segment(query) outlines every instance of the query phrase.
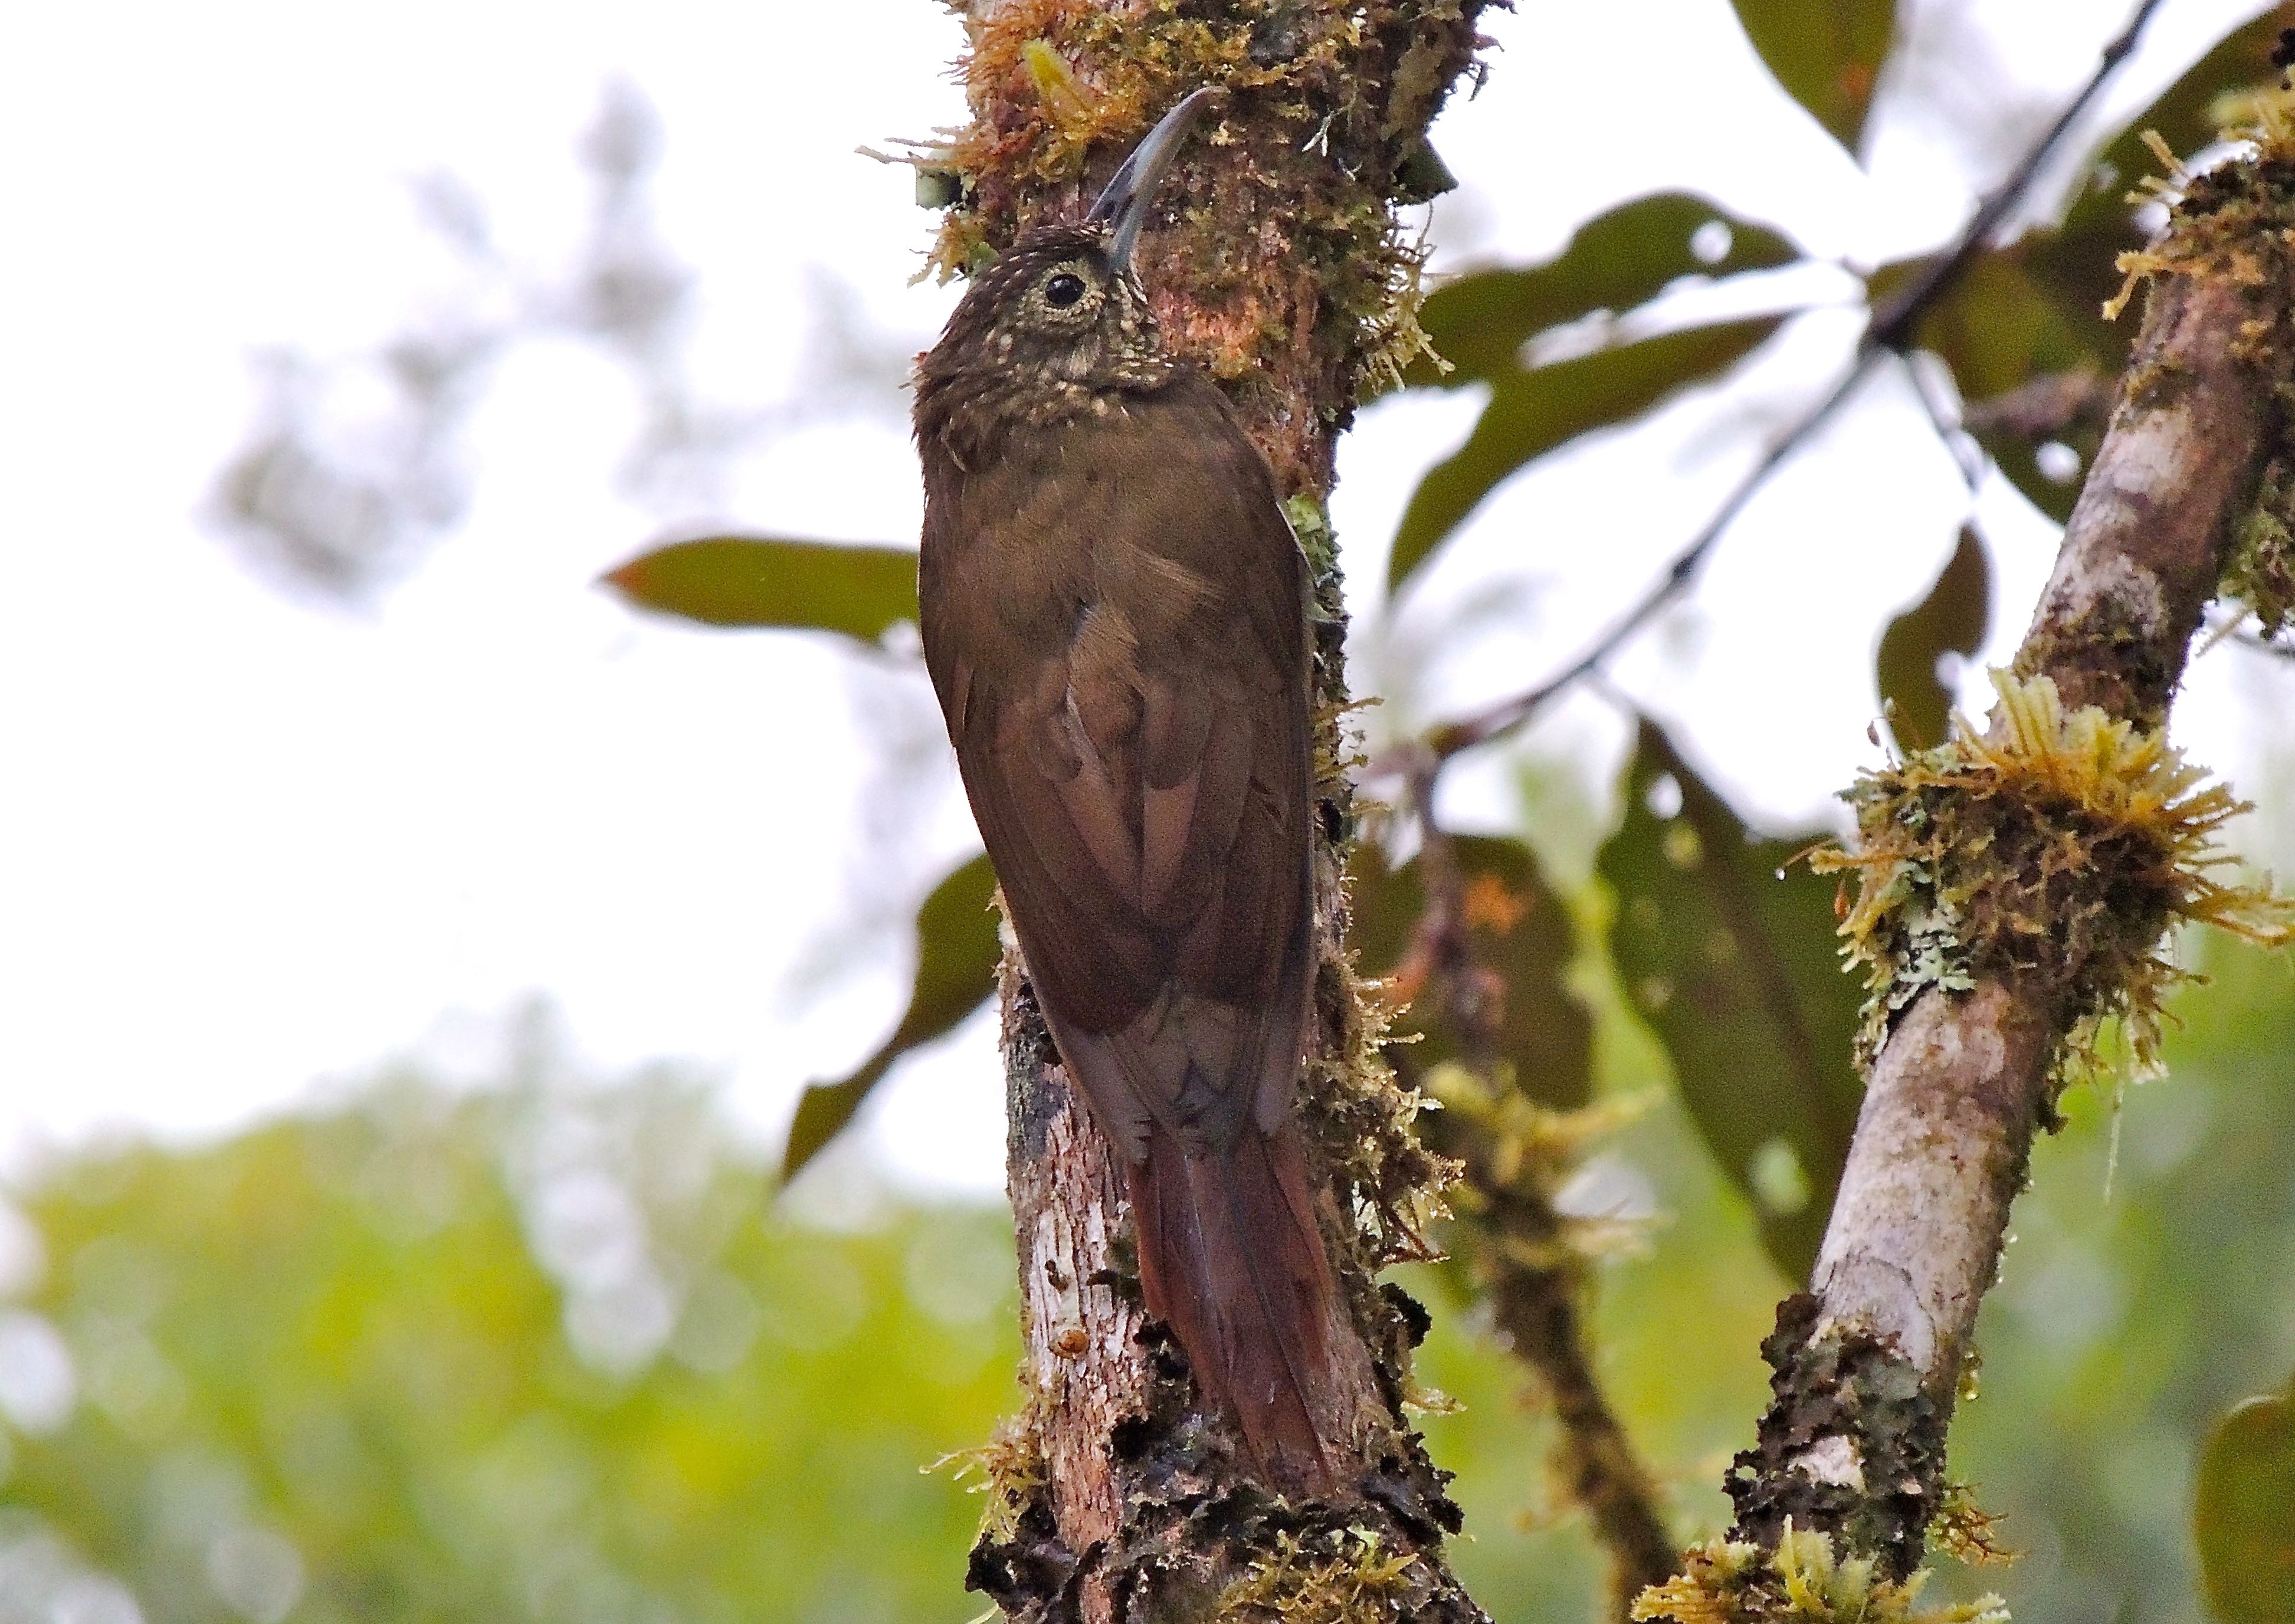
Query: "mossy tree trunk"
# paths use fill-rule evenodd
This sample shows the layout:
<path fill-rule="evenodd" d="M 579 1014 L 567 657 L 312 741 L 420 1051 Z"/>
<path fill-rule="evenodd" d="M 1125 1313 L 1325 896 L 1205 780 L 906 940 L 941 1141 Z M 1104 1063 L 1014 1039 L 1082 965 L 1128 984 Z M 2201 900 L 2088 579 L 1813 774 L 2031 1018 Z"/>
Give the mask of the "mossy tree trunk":
<path fill-rule="evenodd" d="M 1318 1042 L 1300 1103 L 1328 1245 L 1342 1281 L 1341 1383 L 1352 1423 L 1344 1492 L 1328 1504 L 1286 1502 L 1270 1493 L 1140 1312 L 1120 1170 L 1061 1070 L 1017 962 L 1008 959 L 1001 995 L 1010 1125 L 1009 1176 L 1021 1271 L 1028 1408 L 990 1459 L 993 1505 L 969 1577 L 1013 1619 L 1143 1620 L 1304 1612 L 1320 1620 L 1481 1620 L 1442 1554 L 1459 1517 L 1403 1411 L 1423 1313 L 1374 1278 L 1384 1264 L 1418 1253 L 1439 1169 L 1410 1135 L 1410 1107 L 1376 1056 L 1376 1009 L 1360 995 L 1344 946 L 1344 859 L 1354 824 L 1338 718 L 1349 700 L 1341 658 L 1345 619 L 1324 503 L 1335 446 L 1366 382 L 1391 373 L 1412 348 L 1416 257 L 1395 226 L 1394 205 L 1425 196 L 1442 170 L 1424 142 L 1427 122 L 1474 58 L 1476 0 L 970 0 L 965 72 L 973 123 L 922 161 L 961 184 L 937 250 L 944 270 L 966 270 L 1039 221 L 1074 216 L 1155 117 L 1199 84 L 1228 88 L 1216 132 L 1194 143 L 1164 188 L 1166 217 L 1147 235 L 1137 262 L 1168 342 L 1222 380 L 1275 472 L 1311 566 L 1319 694 Z"/>

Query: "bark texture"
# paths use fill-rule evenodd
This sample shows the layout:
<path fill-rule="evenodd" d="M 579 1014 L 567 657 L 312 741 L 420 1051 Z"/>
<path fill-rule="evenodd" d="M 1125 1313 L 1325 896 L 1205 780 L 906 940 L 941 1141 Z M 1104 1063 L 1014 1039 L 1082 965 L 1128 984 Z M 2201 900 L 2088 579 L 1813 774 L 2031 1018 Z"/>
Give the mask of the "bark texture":
<path fill-rule="evenodd" d="M 1901 1579 L 1917 1565 L 1943 1493 L 1944 1441 L 1979 1306 L 1996 1277 L 2011 1204 L 2024 1183 L 2034 1132 L 2053 1123 L 2061 1045 L 2084 1011 L 2070 993 L 2084 967 L 2070 949 L 2038 967 L 1978 975 L 1966 989 L 1931 986 L 1903 1009 L 1880 1049 L 1809 1293 L 1787 1300 L 1768 1343 L 1775 1400 L 1728 1483 L 1739 1516 L 1734 1537 L 1774 1548 L 1786 1528 L 1819 1530 Z M 2164 238 L 2138 261 L 2153 278 L 2145 318 L 2107 436 L 2068 526 L 2055 568 L 2014 665 L 2017 678 L 2052 680 L 2066 710 L 2091 705 L 2147 730 L 2162 728 L 2193 639 L 2283 436 L 2291 279 L 2281 241 L 2289 166 L 2265 160 L 2196 181 Z"/>
<path fill-rule="evenodd" d="M 1215 128 L 1195 141 L 1163 188 L 1167 219 L 1146 237 L 1137 261 L 1168 343 L 1221 379 L 1278 477 L 1313 574 L 1318 698 L 1317 1052 L 1302 1078 L 1300 1114 L 1339 1293 L 1332 1340 L 1342 1353 L 1347 1487 L 1328 1503 L 1285 1500 L 1259 1481 L 1221 1416 L 1202 1405 L 1176 1349 L 1144 1318 L 1122 1171 L 1058 1064 L 1017 959 L 1008 957 L 1002 997 L 1012 1196 L 1019 1251 L 1029 1405 L 1023 1437 L 995 1452 L 992 1487 L 1003 1509 L 974 1551 L 969 1580 L 1015 1620 L 1127 1620 L 1303 1616 L 1328 1620 L 1482 1619 L 1450 1573 L 1442 1544 L 1459 1520 L 1402 1408 L 1424 1312 L 1374 1278 L 1380 1266 L 1411 1253 L 1440 1167 L 1409 1136 L 1410 1106 L 1376 1057 L 1376 1020 L 1344 951 L 1343 854 L 1354 821 L 1336 718 L 1348 700 L 1341 657 L 1344 615 L 1320 499 L 1331 482 L 1334 448 L 1364 385 L 1408 354 L 1416 257 L 1396 233 L 1392 210 L 1440 173 L 1423 141 L 1426 123 L 1474 57 L 1474 0 L 970 0 L 966 11 L 971 126 L 918 160 L 959 184 L 936 258 L 945 270 L 972 267 L 1032 224 L 1075 216 L 1155 116 L 1201 83 L 1228 88 Z"/>

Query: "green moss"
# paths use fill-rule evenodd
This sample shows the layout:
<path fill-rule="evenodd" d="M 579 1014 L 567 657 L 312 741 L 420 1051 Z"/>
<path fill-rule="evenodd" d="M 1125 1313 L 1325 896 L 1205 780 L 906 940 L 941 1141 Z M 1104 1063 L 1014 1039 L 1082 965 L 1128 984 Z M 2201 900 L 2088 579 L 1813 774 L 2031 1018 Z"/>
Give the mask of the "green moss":
<path fill-rule="evenodd" d="M 1365 1529 L 1343 1528 L 1308 1536 L 1278 1535 L 1270 1555 L 1254 1563 L 1250 1570 L 1220 1595 L 1210 1615 L 1216 1624 L 1369 1624 L 1390 1620 L 1398 1624 L 1409 1618 L 1418 1591 L 1411 1572 L 1420 1560 L 1413 1551 L 1386 1552 L 1376 1533 Z"/>
<path fill-rule="evenodd" d="M 1015 1538 L 1029 1506 L 1045 1491 L 1049 1480 L 1042 1453 L 1041 1413 L 1033 1399 L 1026 1408 L 1005 1418 L 985 1443 L 939 1457 L 927 1470 L 951 1470 L 970 1492 L 983 1494 L 984 1502 L 977 1534 L 979 1540 L 1000 1544 Z"/>
<path fill-rule="evenodd" d="M 1348 951 L 1334 947 L 1322 963 L 1318 993 L 1341 1039 L 1331 1057 L 1311 1059 L 1305 1092 L 1311 1104 L 1308 1128 L 1340 1185 L 1343 1204 L 1355 1215 L 1352 1244 L 1365 1287 L 1377 1270 L 1394 1262 L 1430 1261 L 1439 1253 L 1426 1237 L 1427 1228 L 1448 1213 L 1444 1193 L 1458 1177 L 1457 1164 L 1425 1147 L 1413 1126 L 1427 1101 L 1399 1081 L 1386 1060 L 1384 1043 L 1393 1012 L 1383 999 L 1381 984 L 1360 978 Z"/>
<path fill-rule="evenodd" d="M 2057 1084 L 2093 1065 L 2099 1025 L 2118 1016 L 2139 1067 L 2156 1063 L 2162 992 L 2183 975 L 2162 955 L 2166 932 L 2181 920 L 2212 924 L 2256 941 L 2279 943 L 2289 937 L 2289 908 L 2262 890 L 2219 882 L 2209 871 L 2226 861 L 2215 839 L 2226 821 L 2248 808 L 2151 731 L 2089 706 L 2066 713 L 2051 680 L 1993 674 L 2000 703 L 1992 731 L 1980 736 L 1962 722 L 1951 741 L 1861 777 L 1847 794 L 1859 825 L 1854 846 L 1812 854 L 1818 870 L 1856 870 L 1859 893 L 1842 927 L 1848 954 L 1866 967 L 1868 993 L 1858 1056 L 1869 1066 L 1901 1011 L 1927 989 L 1967 990 L 1978 978 L 2034 973 L 2063 988 L 2074 1017 L 2057 1062 Z"/>
<path fill-rule="evenodd" d="M 2006 1608 L 1997 1595 L 1944 1608 L 1923 1609 L 1916 1604 L 1928 1571 L 1917 1571 L 1901 1585 L 1877 1577 L 1869 1559 L 1840 1560 L 1825 1535 L 1788 1530 L 1773 1553 L 1752 1544 L 1714 1540 L 1687 1552 L 1681 1575 L 1644 1592 L 1629 1612 L 1632 1620 L 1674 1620 L 1676 1624 L 1752 1624 L 1770 1620 L 1805 1620 L 1827 1624 L 2009 1624 Z"/>
<path fill-rule="evenodd" d="M 1424 246 L 1400 234 L 1389 204 L 1428 186 L 1423 126 L 1458 69 L 1441 25 L 1460 14 L 1458 4 L 1405 6 L 1386 0 L 1341 9 L 1289 0 L 1228 0 L 1213 17 L 1180 0 L 1109 9 L 1073 0 L 1022 0 L 973 25 L 965 72 L 975 122 L 916 149 L 916 161 L 955 176 L 959 184 L 927 267 L 946 280 L 977 268 L 982 241 L 1002 248 L 1082 178 L 1091 152 L 1122 150 L 1186 90 L 1209 84 L 1249 99 L 1251 135 L 1226 124 L 1207 135 L 1215 149 L 1259 141 L 1236 170 L 1249 196 L 1173 198 L 1191 298 L 1208 308 L 1265 303 L 1267 266 L 1289 266 L 1299 286 L 1268 321 L 1248 320 L 1200 357 L 1217 377 L 1240 383 L 1298 349 L 1303 315 L 1353 388 L 1386 388 L 1426 345 L 1416 320 Z M 1393 67 L 1383 116 L 1365 101 L 1360 71 L 1374 38 L 1410 40 Z"/>
<path fill-rule="evenodd" d="M 1931 1543 L 1941 1553 L 1969 1566 L 2005 1566 L 2015 1561 L 2019 1554 L 2002 1545 L 1999 1531 L 2001 1518 L 1987 1511 L 1976 1501 L 1974 1486 L 1956 1481 L 1946 1484 L 1942 1504 L 1930 1531 Z"/>
<path fill-rule="evenodd" d="M 2238 526 L 2229 559 L 2220 583 L 2221 592 L 2243 603 L 2258 618 L 2265 637 L 2277 637 L 2295 618 L 2295 480 L 2283 453 L 2267 465 L 2254 506 Z"/>
<path fill-rule="evenodd" d="M 1304 491 L 1289 498 L 1284 504 L 1286 517 L 1307 559 L 1311 575 L 1319 578 L 1336 569 L 1338 561 L 1335 534 L 1322 497 Z"/>

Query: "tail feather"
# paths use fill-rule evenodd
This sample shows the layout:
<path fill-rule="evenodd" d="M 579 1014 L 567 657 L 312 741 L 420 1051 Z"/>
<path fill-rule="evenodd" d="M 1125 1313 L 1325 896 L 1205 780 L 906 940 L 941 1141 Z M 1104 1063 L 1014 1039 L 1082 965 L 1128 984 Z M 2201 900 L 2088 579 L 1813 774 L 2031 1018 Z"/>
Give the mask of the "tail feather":
<path fill-rule="evenodd" d="M 1145 1156 L 1131 1167 L 1130 1184 L 1138 1232 L 1141 1283 L 1148 1311 L 1171 1326 L 1208 1399 L 1233 1417 L 1256 1465 L 1279 1481 L 1327 1489 L 1334 1477 L 1318 1418 L 1331 1415 L 1328 1317 L 1335 1287 L 1308 1189 L 1295 1130 L 1286 1123 L 1270 1135 L 1248 1126 L 1224 1149 L 1189 1149 L 1173 1136 L 1151 1130 Z"/>

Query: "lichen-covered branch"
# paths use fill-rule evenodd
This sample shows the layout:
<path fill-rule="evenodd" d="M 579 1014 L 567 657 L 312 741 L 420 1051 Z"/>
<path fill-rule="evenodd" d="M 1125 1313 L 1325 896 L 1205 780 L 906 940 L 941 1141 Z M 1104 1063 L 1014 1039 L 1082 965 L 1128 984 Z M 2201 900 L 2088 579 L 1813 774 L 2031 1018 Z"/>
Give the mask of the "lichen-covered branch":
<path fill-rule="evenodd" d="M 2146 317 L 2103 446 L 2068 526 L 2055 569 L 1985 731 L 1917 755 L 1858 784 L 1859 836 L 1836 864 L 1859 869 L 1860 898 L 1846 928 L 1871 973 L 1868 1092 L 1809 1293 L 1788 1300 L 1768 1344 L 1775 1400 L 1730 1476 L 1738 1542 L 1775 1554 L 1790 1529 L 1870 1563 L 1877 1583 L 1911 1577 L 1945 1496 L 1944 1443 L 1979 1306 L 1996 1276 L 2012 1201 L 2024 1182 L 2033 1133 L 2054 1123 L 2056 1095 L 2082 1069 L 2096 1022 L 2119 1015 L 2140 1058 L 2169 967 L 2158 955 L 2163 934 L 2181 919 L 2202 919 L 2272 940 L 2284 936 L 2283 917 L 2267 899 L 2210 877 L 2212 832 L 2236 806 L 2184 765 L 2160 737 L 2203 610 L 2256 533 L 2255 510 L 2277 500 L 2265 470 L 2283 455 L 2295 293 L 2295 167 L 2275 135 L 2259 158 L 2188 178 L 2165 236 L 2128 265 L 2150 284 Z M 1689 1618 L 1697 1598 L 1651 1595 L 1646 1616 Z"/>
<path fill-rule="evenodd" d="M 968 0 L 964 74 L 973 122 L 916 152 L 925 194 L 951 204 L 935 257 L 944 273 L 973 268 L 1035 222 L 1073 216 L 1156 115 L 1197 85 L 1226 87 L 1216 130 L 1192 148 L 1162 188 L 1168 217 L 1145 239 L 1137 262 L 1167 342 L 1225 383 L 1286 495 L 1314 578 L 1319 744 L 1317 1051 L 1303 1077 L 1300 1111 L 1346 1312 L 1339 1359 L 1355 1424 L 1343 1492 L 1327 1504 L 1287 1501 L 1270 1493 L 1141 1311 L 1123 1184 L 1112 1155 L 1058 1066 L 1018 965 L 1008 962 L 1002 1004 L 1010 1127 L 1009 1180 L 1019 1245 L 1028 1404 L 1023 1421 L 989 1453 L 991 1511 L 969 1576 L 1012 1619 L 1103 1620 L 1177 1618 L 1475 1620 L 1482 1617 L 1450 1574 L 1442 1543 L 1459 1520 L 1403 1410 L 1422 1311 L 1374 1277 L 1385 1263 L 1425 1251 L 1417 1231 L 1435 1209 L 1442 1165 L 1411 1137 L 1415 1103 L 1378 1058 L 1379 1006 L 1357 983 L 1344 944 L 1343 859 L 1354 826 L 1338 719 L 1349 703 L 1342 662 L 1344 614 L 1323 503 L 1335 444 L 1366 383 L 1390 374 L 1414 351 L 1417 251 L 1397 231 L 1393 207 L 1441 188 L 1441 167 L 1425 143 L 1425 125 L 1474 58 L 1478 0 Z"/>

